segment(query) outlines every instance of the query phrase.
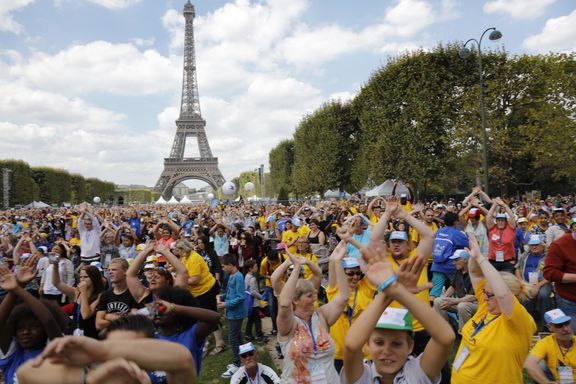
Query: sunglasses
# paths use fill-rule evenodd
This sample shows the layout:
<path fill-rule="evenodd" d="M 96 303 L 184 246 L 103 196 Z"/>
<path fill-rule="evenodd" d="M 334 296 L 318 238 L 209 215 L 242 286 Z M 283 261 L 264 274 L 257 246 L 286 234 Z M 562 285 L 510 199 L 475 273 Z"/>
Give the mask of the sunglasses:
<path fill-rule="evenodd" d="M 563 323 L 557 324 L 551 324 L 554 328 L 558 328 L 559 329 L 565 327 L 570 326 L 571 322 L 570 320 Z"/>
<path fill-rule="evenodd" d="M 365 274 L 361 271 L 348 271 L 350 272 L 345 272 L 346 275 L 350 277 L 353 277 L 355 275 L 361 277 L 365 276 L 363 275 Z"/>
<path fill-rule="evenodd" d="M 243 240 L 246 240 L 246 237 L 242 237 L 239 239 Z"/>
<path fill-rule="evenodd" d="M 250 351 L 243 354 L 240 354 L 240 358 L 244 358 L 251 357 L 253 356 L 255 352 L 254 351 Z"/>

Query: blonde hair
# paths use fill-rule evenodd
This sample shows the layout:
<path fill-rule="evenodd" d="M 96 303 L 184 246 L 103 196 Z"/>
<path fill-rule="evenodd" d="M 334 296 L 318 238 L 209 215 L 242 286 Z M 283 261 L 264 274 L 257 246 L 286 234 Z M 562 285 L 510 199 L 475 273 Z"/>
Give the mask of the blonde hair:
<path fill-rule="evenodd" d="M 302 242 L 306 242 L 306 248 L 305 253 L 310 253 L 311 251 L 310 241 L 309 240 L 307 236 L 300 236 L 297 241 Z M 299 253 L 298 251 L 297 249 L 297 253 Z"/>
<path fill-rule="evenodd" d="M 512 294 L 518 298 L 521 301 L 532 298 L 534 295 L 533 286 L 527 282 L 518 278 L 514 274 L 507 272 L 500 272 L 500 275 L 505 284 L 507 285 Z"/>
<path fill-rule="evenodd" d="M 315 290 L 313 283 L 310 281 L 302 278 L 298 280 L 293 297 L 295 301 L 296 300 L 300 298 L 303 294 L 308 294 L 306 293 L 314 292 Z"/>
<path fill-rule="evenodd" d="M 181 239 L 183 240 L 178 240 L 176 243 L 176 248 L 180 248 L 185 250 L 185 251 L 189 253 L 190 252 L 193 250 L 193 246 L 189 241 L 185 240 Z"/>

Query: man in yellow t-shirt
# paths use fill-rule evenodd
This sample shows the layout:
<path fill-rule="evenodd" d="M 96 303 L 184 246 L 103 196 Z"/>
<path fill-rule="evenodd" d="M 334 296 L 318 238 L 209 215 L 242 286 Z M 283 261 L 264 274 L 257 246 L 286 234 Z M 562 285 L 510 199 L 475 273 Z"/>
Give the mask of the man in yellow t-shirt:
<path fill-rule="evenodd" d="M 576 339 L 572 330 L 571 325 L 572 318 L 559 309 L 555 309 L 545 313 L 544 318 L 548 328 L 552 334 L 538 341 L 529 354 L 523 366 L 536 383 L 547 383 L 551 382 L 560 383 L 572 383 L 576 382 L 576 349 L 574 346 Z M 542 361 L 545 365 L 545 370 L 541 365 Z"/>
<path fill-rule="evenodd" d="M 297 250 L 297 246 L 296 243 L 300 235 L 297 227 L 293 225 L 291 220 L 287 220 L 285 224 L 284 230 L 282 234 L 282 243 L 284 243 L 290 252 L 290 253 L 295 254 Z"/>
<path fill-rule="evenodd" d="M 435 223 L 434 219 L 435 217 L 433 208 L 425 208 L 422 212 L 422 222 L 435 234 L 438 229 L 438 225 Z M 411 234 L 410 238 L 414 246 L 417 246 L 420 241 L 420 236 L 417 231 L 413 228 L 411 228 Z M 432 261 L 430 257 L 429 262 Z"/>

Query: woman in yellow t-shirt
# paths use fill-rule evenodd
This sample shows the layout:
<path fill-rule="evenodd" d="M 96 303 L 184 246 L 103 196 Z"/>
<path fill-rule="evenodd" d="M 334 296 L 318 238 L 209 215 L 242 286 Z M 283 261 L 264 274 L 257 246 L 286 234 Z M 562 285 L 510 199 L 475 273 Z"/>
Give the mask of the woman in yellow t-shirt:
<path fill-rule="evenodd" d="M 479 306 L 477 312 L 462 328 L 462 340 L 452 367 L 452 384 L 475 383 L 507 384 L 523 382 L 522 370 L 536 326 L 532 317 L 519 301 L 527 297 L 531 289 L 529 284 L 518 279 L 510 273 L 498 272 L 481 252 L 477 239 L 470 234 L 470 251 L 469 272 Z"/>
<path fill-rule="evenodd" d="M 343 357 L 344 339 L 352 324 L 368 306 L 371 303 L 376 292 L 376 288 L 365 278 L 360 266 L 358 259 L 345 257 L 341 262 L 344 269 L 347 278 L 348 286 L 350 291 L 348 304 L 335 323 L 330 328 L 330 334 L 335 344 L 335 368 L 339 373 L 343 365 Z M 329 262 L 329 278 L 328 287 L 326 292 L 329 302 L 338 296 L 340 290 L 336 280 L 336 267 L 335 262 L 340 262 L 336 260 L 332 255 Z M 339 252 L 346 252 L 346 243 L 341 241 L 332 254 L 334 255 Z M 364 349 L 364 357 L 369 358 L 367 349 Z"/>

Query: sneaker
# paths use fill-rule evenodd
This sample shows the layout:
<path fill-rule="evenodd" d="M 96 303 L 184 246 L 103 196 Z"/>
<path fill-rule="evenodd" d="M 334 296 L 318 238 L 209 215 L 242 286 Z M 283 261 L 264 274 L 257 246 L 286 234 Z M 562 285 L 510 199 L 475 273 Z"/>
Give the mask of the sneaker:
<path fill-rule="evenodd" d="M 270 332 L 266 333 L 265 337 L 266 336 L 275 336 L 277 334 L 277 330 L 271 330 Z"/>
<path fill-rule="evenodd" d="M 249 335 L 244 335 L 244 337 L 245 341 L 250 342 L 254 340 L 254 337 Z"/>
<path fill-rule="evenodd" d="M 231 378 L 234 374 L 239 368 L 233 364 L 229 364 L 227 367 L 227 370 L 220 376 L 223 378 Z"/>
<path fill-rule="evenodd" d="M 267 343 L 269 339 L 265 336 L 263 335 L 256 338 L 256 340 L 257 342 L 262 343 Z"/>

